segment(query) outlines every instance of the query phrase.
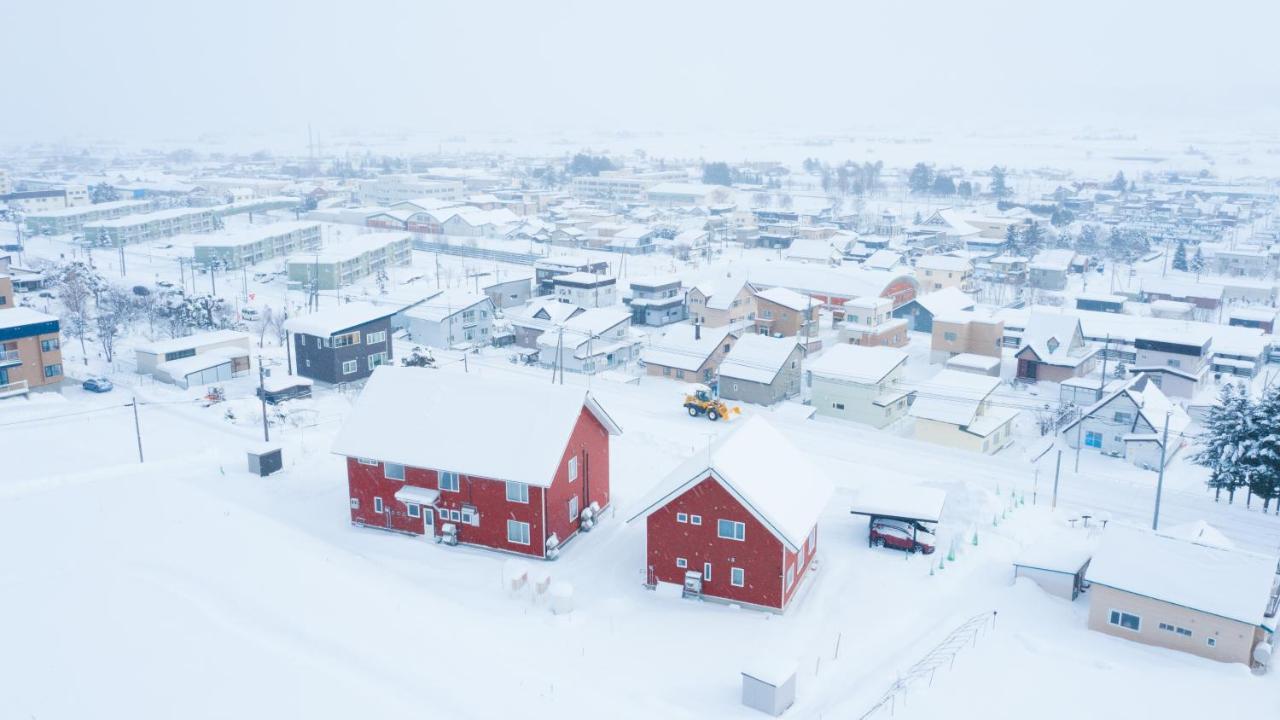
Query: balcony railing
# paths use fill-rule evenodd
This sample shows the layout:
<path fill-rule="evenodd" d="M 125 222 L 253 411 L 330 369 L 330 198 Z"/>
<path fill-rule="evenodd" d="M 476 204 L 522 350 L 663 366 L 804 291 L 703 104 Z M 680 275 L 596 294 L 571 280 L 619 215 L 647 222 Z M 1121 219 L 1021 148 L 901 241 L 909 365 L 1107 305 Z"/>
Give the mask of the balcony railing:
<path fill-rule="evenodd" d="M 25 394 L 29 391 L 28 382 L 25 380 L 19 380 L 8 384 L 0 385 L 0 398 Z"/>
<path fill-rule="evenodd" d="M 19 351 L 15 349 L 13 350 L 0 350 L 0 365 L 15 364 L 20 364 Z"/>

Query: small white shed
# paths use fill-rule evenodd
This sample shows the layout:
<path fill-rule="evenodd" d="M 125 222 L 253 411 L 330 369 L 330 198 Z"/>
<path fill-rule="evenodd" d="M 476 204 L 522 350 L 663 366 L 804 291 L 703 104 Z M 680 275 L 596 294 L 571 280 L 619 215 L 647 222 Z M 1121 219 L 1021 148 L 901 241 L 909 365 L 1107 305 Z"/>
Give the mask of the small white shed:
<path fill-rule="evenodd" d="M 1085 574 L 1097 543 L 1084 530 L 1077 532 L 1061 532 L 1042 539 L 1025 548 L 1014 561 L 1014 578 L 1028 577 L 1049 594 L 1071 601 L 1075 600 L 1081 591 Z"/>
<path fill-rule="evenodd" d="M 796 676 L 797 672 L 795 663 L 779 658 L 761 658 L 750 664 L 742 672 L 742 702 L 746 706 L 774 716 L 782 715 L 794 702 L 796 694 Z"/>

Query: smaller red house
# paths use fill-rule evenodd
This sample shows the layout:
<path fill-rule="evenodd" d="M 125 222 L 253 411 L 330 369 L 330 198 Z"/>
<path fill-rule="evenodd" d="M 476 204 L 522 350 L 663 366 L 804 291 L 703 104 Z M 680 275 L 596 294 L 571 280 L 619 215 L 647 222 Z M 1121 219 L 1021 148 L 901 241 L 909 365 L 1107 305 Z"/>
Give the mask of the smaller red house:
<path fill-rule="evenodd" d="M 780 611 L 790 604 L 816 556 L 818 519 L 832 495 L 832 484 L 816 466 L 765 420 L 754 416 L 704 451 L 697 452 L 651 492 L 628 522 L 646 519 L 646 581 L 650 588 L 662 583 L 700 586 L 701 597 Z"/>
<path fill-rule="evenodd" d="M 352 524 L 423 536 L 452 544 L 468 544 L 553 560 L 562 546 L 580 532 L 591 529 L 610 500 L 610 437 L 622 432 L 588 390 L 540 383 L 519 383 L 423 368 L 379 366 L 371 376 L 333 444 L 332 452 L 346 457 Z"/>

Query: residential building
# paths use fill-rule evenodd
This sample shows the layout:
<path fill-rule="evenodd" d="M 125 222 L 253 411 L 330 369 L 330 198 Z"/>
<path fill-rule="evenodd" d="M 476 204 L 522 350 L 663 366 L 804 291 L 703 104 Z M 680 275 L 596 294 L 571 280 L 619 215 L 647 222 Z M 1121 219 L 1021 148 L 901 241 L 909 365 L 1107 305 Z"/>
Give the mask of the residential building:
<path fill-rule="evenodd" d="M 491 343 L 495 310 L 492 299 L 487 295 L 473 293 L 459 289 L 451 289 L 430 297 L 425 301 L 402 310 L 398 315 L 404 318 L 404 323 L 413 342 L 432 347 L 444 349 L 467 349 Z"/>
<path fill-rule="evenodd" d="M 659 208 L 705 206 L 717 201 L 721 197 L 727 200 L 733 193 L 728 187 L 691 182 L 666 181 L 649 187 L 646 192 L 646 199 L 649 204 Z"/>
<path fill-rule="evenodd" d="M 143 201 L 124 200 L 96 204 L 66 207 L 28 213 L 23 217 L 29 233 L 42 235 L 65 234 L 80 231 L 86 223 L 113 219 L 140 212 L 149 207 L 150 203 Z"/>
<path fill-rule="evenodd" d="M 955 287 L 946 287 L 918 296 L 895 308 L 893 312 L 893 317 L 907 320 L 911 331 L 931 333 L 934 317 L 941 315 L 950 315 L 960 311 L 972 311 L 975 306 L 974 299 Z"/>
<path fill-rule="evenodd" d="M 1090 586 L 1088 628 L 1119 638 L 1185 652 L 1218 661 L 1252 665 L 1255 646 L 1272 638 L 1276 624 L 1276 558 L 1144 531 L 1116 528 L 1107 529 L 1084 577 Z"/>
<path fill-rule="evenodd" d="M 904 347 L 909 343 L 908 320 L 894 317 L 893 310 L 893 299 L 884 297 L 865 296 L 852 298 L 843 304 L 844 319 L 839 324 L 839 342 L 845 345 Z"/>
<path fill-rule="evenodd" d="M 464 183 L 457 181 L 445 181 L 425 180 L 413 175 L 401 174 L 397 175 L 385 175 L 366 180 L 360 180 L 358 184 L 358 194 L 363 204 L 379 206 L 390 206 L 399 202 L 425 198 L 452 201 L 458 201 L 462 199 L 465 189 Z"/>
<path fill-rule="evenodd" d="M 718 374 L 718 393 L 722 398 L 764 405 L 770 405 L 800 395 L 804 349 L 794 338 L 778 338 L 755 334 L 749 334 L 742 337 L 734 346 L 729 356 L 721 362 Z"/>
<path fill-rule="evenodd" d="M 326 248 L 314 254 L 300 254 L 290 257 L 287 262 L 289 282 L 320 290 L 335 290 L 394 267 L 411 265 L 412 259 L 412 242 L 409 233 L 369 233 Z"/>
<path fill-rule="evenodd" d="M 554 277 L 552 281 L 555 296 L 559 301 L 586 308 L 598 308 L 616 305 L 618 301 L 616 278 L 584 272 L 576 272 Z"/>
<path fill-rule="evenodd" d="M 935 316 L 932 323 L 930 360 L 934 363 L 944 362 L 958 355 L 965 354 L 984 356 L 999 360 L 1002 356 L 1002 344 L 1004 333 L 1004 323 L 1001 319 L 971 310 L 963 310 Z"/>
<path fill-rule="evenodd" d="M 1085 339 L 1079 318 L 1073 315 L 1057 315 L 1032 312 L 1022 336 L 1022 345 L 1015 354 L 1018 361 L 1016 376 L 1023 380 L 1058 382 L 1069 378 L 1085 376 L 1092 372 L 1096 364 L 1099 349 L 1088 344 Z"/>
<path fill-rule="evenodd" d="M 686 296 L 689 316 L 692 321 L 710 327 L 742 324 L 755 318 L 755 287 L 745 281 L 723 278 L 717 282 L 699 283 L 690 288 Z"/>
<path fill-rule="evenodd" d="M 213 232 L 215 228 L 214 212 L 206 208 L 175 208 L 148 213 L 122 216 L 112 219 L 85 223 L 82 227 L 86 243 L 102 246 L 118 246 L 172 237 L 177 235 Z"/>
<path fill-rule="evenodd" d="M 1069 447 L 1092 449 L 1106 455 L 1125 458 L 1134 465 L 1150 469 L 1159 468 L 1162 456 L 1166 465 L 1185 444 L 1183 434 L 1191 420 L 1182 407 L 1170 401 L 1148 374 L 1138 374 L 1125 382 L 1122 386 L 1107 393 L 1102 399 L 1086 408 L 1077 419 L 1064 427 L 1061 432 Z M 1163 448 L 1166 420 L 1168 425 L 1169 448 Z"/>
<path fill-rule="evenodd" d="M 539 347 L 538 340 L 548 329 L 553 330 L 569 319 L 584 312 L 584 308 L 560 302 L 552 297 L 541 297 L 532 299 L 527 305 L 508 312 L 507 317 L 511 325 L 512 331 L 515 336 L 515 344 L 523 347 L 535 349 Z"/>
<path fill-rule="evenodd" d="M 188 373 L 179 373 L 189 368 L 181 366 L 168 366 L 172 373 L 165 371 L 168 363 L 208 353 L 217 353 L 216 357 L 234 359 L 229 370 L 232 376 L 245 374 L 249 371 L 250 337 L 248 333 L 232 330 L 215 330 L 182 337 L 144 343 L 135 347 L 135 369 L 140 374 L 148 374 L 172 381 L 176 378 L 185 378 Z"/>
<path fill-rule="evenodd" d="M 968 258 L 950 255 L 928 254 L 917 258 L 915 262 L 915 277 L 919 285 L 921 295 L 947 288 L 955 288 L 963 292 L 971 292 L 973 288 L 973 264 Z"/>
<path fill-rule="evenodd" d="M 755 292 L 756 313 L 755 324 L 757 333 L 778 337 L 796 338 L 806 345 L 807 350 L 811 351 L 820 347 L 821 342 L 818 338 L 818 321 L 821 304 L 810 297 L 783 287 L 775 287 Z"/>
<path fill-rule="evenodd" d="M 1019 413 L 1016 409 L 1001 406 L 993 394 L 1000 384 L 999 378 L 949 369 L 945 369 L 920 385 L 927 390 L 920 390 L 908 413 L 915 418 L 914 435 L 916 439 L 955 448 L 966 449 L 993 455 L 1012 442 L 1012 423 Z"/>
<path fill-rule="evenodd" d="M 1130 372 L 1148 375 L 1164 394 L 1175 397 L 1190 399 L 1204 386 L 1211 371 L 1213 336 L 1208 330 L 1186 327 L 1180 330 L 1150 330 L 1134 338 L 1135 362 L 1129 367 Z"/>
<path fill-rule="evenodd" d="M 1076 296 L 1075 307 L 1078 310 L 1098 312 L 1121 313 L 1125 311 L 1124 305 L 1127 300 L 1126 296 L 1113 294 L 1081 294 Z"/>
<path fill-rule="evenodd" d="M 421 369 L 383 366 L 367 382 L 332 445 L 333 452 L 346 458 L 351 521 L 354 525 L 434 538 L 446 544 L 472 545 L 535 558 L 553 559 L 579 534 L 605 519 L 602 513 L 610 504 L 610 438 L 622 431 L 590 392 L 572 385 L 512 383 L 495 377 L 425 371 Z"/>
<path fill-rule="evenodd" d="M 674 276 L 632 280 L 630 284 L 631 296 L 627 301 L 632 310 L 634 325 L 662 326 L 682 321 L 688 316 L 685 304 L 685 295 L 681 279 Z"/>
<path fill-rule="evenodd" d="M 683 323 L 672 326 L 660 336 L 651 338 L 650 343 L 641 350 L 640 356 L 648 375 L 690 382 L 697 382 L 713 386 L 717 385 L 717 372 L 721 364 L 739 338 L 726 327 L 714 328 L 704 328 L 700 325 Z"/>
<path fill-rule="evenodd" d="M 292 335 L 292 346 L 297 375 L 317 381 L 333 384 L 356 381 L 369 377 L 376 367 L 393 362 L 393 346 L 391 340 L 391 319 L 394 309 L 365 302 L 353 302 L 285 320 L 285 330 Z"/>
<path fill-rule="evenodd" d="M 608 370 L 627 364 L 639 354 L 639 343 L 630 333 L 631 314 L 621 307 L 587 309 L 569 318 L 552 331 L 545 332 L 538 338 L 539 362 L 546 367 L 559 367 L 568 372 L 591 374 Z"/>
<path fill-rule="evenodd" d="M 535 276 L 535 295 L 553 295 L 555 292 L 554 277 L 580 272 L 595 275 L 606 275 L 609 270 L 609 263 L 600 261 L 593 261 L 587 257 L 560 256 L 556 257 L 537 260 L 534 264 Z"/>
<path fill-rule="evenodd" d="M 752 417 L 681 464 L 637 504 L 637 510 L 627 522 L 645 520 L 645 582 L 652 588 L 661 583 L 684 587 L 686 594 L 705 599 L 783 612 L 794 600 L 816 558 L 818 520 L 832 495 L 832 485 L 819 468 L 763 418 Z"/>
<path fill-rule="evenodd" d="M 638 173 L 624 171 L 604 171 L 596 175 L 582 175 L 572 178 L 571 191 L 574 197 L 585 199 L 604 199 L 623 202 L 639 202 L 645 200 L 645 194 L 648 189 L 663 182 L 685 180 L 688 174 L 681 170 L 644 172 Z"/>
<path fill-rule="evenodd" d="M 812 407 L 818 415 L 850 420 L 882 428 L 906 416 L 909 392 L 903 386 L 907 355 L 905 351 L 891 347 L 842 344 L 832 347 L 817 358 L 807 363 L 807 373 L 810 379 Z"/>
<path fill-rule="evenodd" d="M 64 378 L 60 344 L 60 324 L 58 318 L 29 308 L 14 306 L 7 276 L 0 275 L 0 296 L 4 301 L 0 306 L 0 398 L 27 395 L 30 391 L 58 390 Z"/>
<path fill-rule="evenodd" d="M 1198 310 L 1198 316 L 1206 319 L 1214 316 L 1224 300 L 1225 288 L 1221 285 L 1173 280 L 1164 278 L 1144 277 L 1141 282 L 1141 293 L 1144 301 L 1169 300 L 1192 303 Z"/>
<path fill-rule="evenodd" d="M 319 249 L 322 241 L 320 224 L 312 222 L 281 222 L 267 225 L 255 226 L 241 231 L 214 235 L 200 236 L 192 242 L 195 264 L 204 266 L 215 265 L 221 269 L 234 269 L 272 259 L 284 257 L 297 252 Z"/>
<path fill-rule="evenodd" d="M 526 276 L 497 281 L 482 288 L 484 292 L 493 302 L 495 308 L 502 310 L 519 307 L 530 301 L 533 295 L 532 290 L 532 276 Z"/>
<path fill-rule="evenodd" d="M 1277 312 L 1275 308 L 1259 307 L 1235 307 L 1228 312 L 1228 324 L 1232 326 L 1255 328 L 1261 329 L 1270 334 L 1275 332 Z"/>
<path fill-rule="evenodd" d="M 1049 249 L 1038 252 L 1029 264 L 1029 281 L 1032 287 L 1043 290 L 1060 291 L 1066 289 L 1068 277 L 1077 255 L 1072 249 Z"/>

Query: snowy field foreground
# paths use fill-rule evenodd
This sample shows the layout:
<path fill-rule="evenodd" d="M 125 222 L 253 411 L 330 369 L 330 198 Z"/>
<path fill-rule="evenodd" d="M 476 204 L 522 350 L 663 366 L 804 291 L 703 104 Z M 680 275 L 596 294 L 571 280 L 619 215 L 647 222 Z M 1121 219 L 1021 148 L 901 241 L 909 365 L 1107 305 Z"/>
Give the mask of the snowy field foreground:
<path fill-rule="evenodd" d="M 569 543 L 559 561 L 535 566 L 574 586 L 576 611 L 553 616 L 545 601 L 502 589 L 505 555 L 351 527 L 345 473 L 327 447 L 352 398 L 320 392 L 308 427 L 273 428 L 286 453 L 286 471 L 264 479 L 245 473 L 244 450 L 258 438 L 254 403 L 232 403 L 241 420 L 224 420 L 227 404 L 205 408 L 175 389 L 145 385 L 98 397 L 79 393 L 0 405 L 0 443 L 21 462 L 0 477 L 0 596 L 6 599 L 0 618 L 0 718 L 231 717 L 327 718 L 378 717 L 538 718 L 590 712 L 618 718 L 761 718 L 739 704 L 739 671 L 761 656 L 790 660 L 799 667 L 799 700 L 785 717 L 860 718 L 897 677 L 969 617 L 998 611 L 997 620 L 932 681 L 913 686 L 896 718 L 1188 718 L 1208 716 L 1228 697 L 1233 717 L 1280 718 L 1280 677 L 1123 641 L 1085 629 L 1086 599 L 1069 605 L 1028 584 L 1011 585 L 1010 559 L 1023 547 L 1083 510 L 1110 512 L 1115 523 L 1149 524 L 1151 484 L 1115 477 L 1087 462 L 1076 475 L 1065 461 L 1059 509 L 1047 508 L 1052 466 L 1043 464 L 1033 506 L 1034 467 L 1020 455 L 982 457 L 831 421 L 802 420 L 791 406 L 776 413 L 756 408 L 831 475 L 838 489 L 820 527 L 820 565 L 787 615 L 776 615 L 693 601 L 642 588 L 643 527 L 623 523 L 634 502 L 686 456 L 732 426 L 688 418 L 678 405 L 675 383 L 645 378 L 639 387 L 594 379 L 593 389 L 625 432 L 613 445 L 614 504 L 596 530 Z M 866 521 L 847 514 L 858 489 L 885 483 L 933 485 L 950 491 L 938 542 L 958 549 L 956 562 L 866 547 Z M 1207 519 L 1243 548 L 1273 551 L 1280 543 L 1280 519 L 1213 502 L 1198 488 L 1174 486 L 1165 496 L 1165 523 Z M 476 358 L 469 371 L 548 382 L 546 373 L 517 369 L 497 358 Z M 147 463 L 138 465 L 128 398 L 137 392 Z M 463 372 L 455 362 L 431 373 Z M 249 391 L 228 385 L 232 398 Z"/>

